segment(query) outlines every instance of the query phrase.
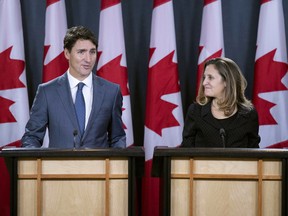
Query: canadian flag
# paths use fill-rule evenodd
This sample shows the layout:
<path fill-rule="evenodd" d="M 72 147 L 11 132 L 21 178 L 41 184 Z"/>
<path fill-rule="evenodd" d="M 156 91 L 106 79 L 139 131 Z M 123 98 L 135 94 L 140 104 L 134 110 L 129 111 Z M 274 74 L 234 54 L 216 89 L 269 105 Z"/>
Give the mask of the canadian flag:
<path fill-rule="evenodd" d="M 198 65 L 197 76 L 197 84 L 196 89 L 197 93 L 200 84 L 200 80 L 203 72 L 204 66 L 205 61 L 209 59 L 224 56 L 224 47 L 223 30 L 222 15 L 222 11 L 221 0 L 204 0 L 204 4 L 202 18 L 201 31 L 199 49 Z"/>
<path fill-rule="evenodd" d="M 260 147 L 263 148 L 277 148 L 288 147 L 288 74 L 287 57 L 283 9 L 282 0 L 262 0 L 261 3 L 260 14 L 258 28 L 256 57 L 254 77 L 254 84 L 253 101 L 258 112 L 259 116 L 259 122 L 260 126 L 259 130 L 259 134 L 261 138 Z"/>
<path fill-rule="evenodd" d="M 68 69 L 68 62 L 64 55 L 63 48 L 63 40 L 67 30 L 67 22 L 65 4 L 65 0 L 47 0 L 46 3 L 45 31 L 44 54 L 43 79 L 42 77 L 43 83 L 53 79 L 62 74 Z"/>
<path fill-rule="evenodd" d="M 42 81 L 45 82 L 49 81 L 61 75 L 67 71 L 69 65 L 67 60 L 64 55 L 63 46 L 63 40 L 66 33 L 67 27 L 67 22 L 65 4 L 65 0 L 46 0 L 46 6 L 45 29 L 44 53 L 43 72 Z M 43 147 L 48 147 L 49 143 L 48 130 L 47 128 L 45 137 L 43 143 Z"/>
<path fill-rule="evenodd" d="M 152 16 L 152 20 L 150 44 L 150 58 L 147 84 L 146 105 L 146 111 L 144 135 L 145 159 L 145 173 L 143 178 L 142 209 L 143 215 L 148 215 L 150 216 L 159 215 L 159 178 L 152 178 L 151 173 L 152 159 L 155 146 L 162 146 L 175 147 L 180 145 L 182 140 L 183 120 L 183 114 L 180 90 L 178 74 L 176 46 L 173 7 L 173 2 L 170 0 L 154 0 Z"/>
<path fill-rule="evenodd" d="M 0 149 L 8 145 L 15 146 L 19 146 L 21 137 L 24 133 L 25 126 L 29 117 L 29 108 L 27 88 L 24 54 L 24 50 L 23 33 L 21 15 L 20 0 L 0 0 L 0 24 L 1 28 L 0 35 L 0 102 Z M 10 197 L 9 193 L 10 187 L 9 176 L 3 158 L 0 158 L 0 211 L 1 216 L 10 216 Z"/>
<path fill-rule="evenodd" d="M 100 17 L 99 34 L 98 59 L 97 70 L 97 75 L 120 85 L 121 90 L 123 97 L 122 118 L 123 122 L 123 126 L 126 133 L 126 146 L 128 147 L 134 144 L 133 130 L 130 97 L 130 93 L 128 81 L 128 76 L 126 58 L 126 54 L 124 40 L 124 35 L 122 15 L 122 9 L 120 0 L 101 0 L 101 7 Z"/>

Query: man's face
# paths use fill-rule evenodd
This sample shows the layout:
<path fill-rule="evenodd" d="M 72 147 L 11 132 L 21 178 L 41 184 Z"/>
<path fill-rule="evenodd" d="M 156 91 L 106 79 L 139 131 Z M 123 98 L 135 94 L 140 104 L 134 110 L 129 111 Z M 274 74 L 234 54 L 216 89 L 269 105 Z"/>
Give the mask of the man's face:
<path fill-rule="evenodd" d="M 66 49 L 64 50 L 65 56 L 69 61 L 69 70 L 72 76 L 79 80 L 83 80 L 87 77 L 88 77 L 92 70 L 95 64 L 97 56 L 97 52 L 96 47 L 90 40 L 78 40 L 73 47 L 70 52 Z"/>

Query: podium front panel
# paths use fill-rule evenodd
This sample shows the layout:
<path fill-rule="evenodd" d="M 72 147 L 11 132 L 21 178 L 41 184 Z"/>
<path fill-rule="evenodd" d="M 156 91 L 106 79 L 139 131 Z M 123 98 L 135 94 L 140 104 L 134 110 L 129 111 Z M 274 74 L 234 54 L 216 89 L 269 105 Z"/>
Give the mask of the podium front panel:
<path fill-rule="evenodd" d="M 18 215 L 36 215 L 35 212 L 41 213 L 41 215 L 119 215 L 128 216 L 128 158 L 110 158 L 88 158 L 82 159 L 68 158 L 64 159 L 38 158 L 33 159 L 19 158 L 18 163 Z"/>
<path fill-rule="evenodd" d="M 31 149 L 33 150 L 26 149 L 6 150 L 1 153 L 7 160 L 10 168 L 11 180 L 11 194 L 12 198 L 11 207 L 11 215 L 28 216 L 34 216 L 51 215 L 56 216 L 71 215 L 84 216 L 88 215 L 119 216 L 135 215 L 136 209 L 136 175 L 141 175 L 141 170 L 144 164 L 144 153 L 143 149 L 138 147 L 129 149 L 118 149 L 72 150 L 57 150 L 49 149 L 43 150 Z M 135 172 L 137 166 L 138 173 Z"/>
<path fill-rule="evenodd" d="M 185 158 L 171 158 L 171 215 L 196 215 L 194 216 L 209 215 L 217 216 L 228 215 L 238 216 L 247 215 L 260 215 L 257 213 L 261 212 L 265 215 L 281 215 L 281 181 L 282 183 L 281 167 L 282 161 L 260 160 L 218 159 L 218 160 L 206 158 Z"/>
<path fill-rule="evenodd" d="M 218 216 L 251 216 L 276 216 L 287 215 L 287 164 L 288 150 L 238 149 L 211 149 L 175 148 L 155 147 L 154 154 L 152 172 L 152 176 L 160 177 L 162 180 L 160 199 L 161 207 L 161 215 L 167 215 L 176 216 L 180 215 L 195 216 L 205 216 L 209 215 Z"/>

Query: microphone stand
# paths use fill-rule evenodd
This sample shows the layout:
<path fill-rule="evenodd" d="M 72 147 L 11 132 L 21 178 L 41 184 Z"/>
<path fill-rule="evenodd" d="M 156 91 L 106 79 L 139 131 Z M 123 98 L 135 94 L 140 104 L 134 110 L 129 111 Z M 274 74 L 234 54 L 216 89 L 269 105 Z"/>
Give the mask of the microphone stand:
<path fill-rule="evenodd" d="M 76 148 L 76 138 L 78 134 L 78 132 L 79 131 L 75 130 L 73 132 L 73 150 L 77 149 Z"/>

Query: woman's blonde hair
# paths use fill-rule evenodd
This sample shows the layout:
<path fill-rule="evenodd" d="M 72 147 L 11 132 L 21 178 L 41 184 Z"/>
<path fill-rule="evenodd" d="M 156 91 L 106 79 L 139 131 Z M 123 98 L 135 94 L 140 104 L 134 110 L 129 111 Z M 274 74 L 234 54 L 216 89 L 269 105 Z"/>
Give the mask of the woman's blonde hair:
<path fill-rule="evenodd" d="M 239 106 L 250 110 L 253 108 L 253 104 L 245 96 L 245 90 L 247 86 L 247 82 L 241 71 L 239 67 L 232 59 L 226 58 L 221 57 L 219 58 L 214 58 L 206 61 L 204 67 L 201 79 L 201 82 L 199 86 L 198 94 L 196 98 L 197 103 L 204 105 L 211 101 L 214 98 L 205 96 L 203 83 L 204 79 L 204 71 L 208 65 L 214 65 L 215 69 L 217 69 L 219 73 L 222 78 L 226 83 L 226 87 L 224 91 L 224 95 L 222 100 L 218 105 L 221 111 L 223 109 L 225 116 L 230 116 L 235 110 Z"/>

